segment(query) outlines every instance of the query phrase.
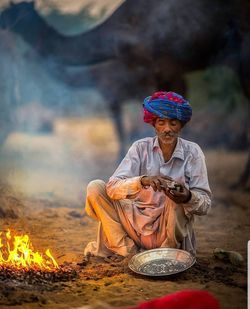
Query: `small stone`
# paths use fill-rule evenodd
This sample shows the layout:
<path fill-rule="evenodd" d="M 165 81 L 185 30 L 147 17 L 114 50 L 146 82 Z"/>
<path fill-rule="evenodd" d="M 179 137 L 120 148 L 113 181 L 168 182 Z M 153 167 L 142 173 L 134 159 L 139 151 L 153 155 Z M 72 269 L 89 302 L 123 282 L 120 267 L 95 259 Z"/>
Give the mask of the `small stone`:
<path fill-rule="evenodd" d="M 243 264 L 244 260 L 243 256 L 239 253 L 235 251 L 227 251 L 223 249 L 219 248 L 215 248 L 213 252 L 215 258 L 225 261 L 229 261 L 232 264 L 238 266 Z"/>
<path fill-rule="evenodd" d="M 81 218 L 83 216 L 80 212 L 73 210 L 69 212 L 68 211 L 68 215 L 75 218 Z"/>

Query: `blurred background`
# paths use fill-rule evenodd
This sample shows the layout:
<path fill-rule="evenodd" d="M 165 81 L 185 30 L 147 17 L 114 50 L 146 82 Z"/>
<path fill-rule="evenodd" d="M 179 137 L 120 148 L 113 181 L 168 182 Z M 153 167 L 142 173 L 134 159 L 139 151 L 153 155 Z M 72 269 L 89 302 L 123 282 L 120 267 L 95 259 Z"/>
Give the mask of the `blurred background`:
<path fill-rule="evenodd" d="M 188 98 L 193 106 L 193 119 L 184 130 L 183 137 L 197 142 L 214 160 L 230 153 L 230 159 L 240 160 L 240 175 L 246 167 L 249 143 L 249 102 L 247 97 L 249 93 L 247 56 L 249 51 L 249 26 L 246 14 L 247 1 L 197 1 L 193 0 L 169 1 L 73 0 L 51 0 L 17 1 L 0 0 L 1 25 L 0 30 L 0 138 L 1 142 L 0 159 L 1 180 L 10 184 L 26 195 L 44 198 L 66 199 L 78 205 L 82 205 L 87 183 L 94 178 L 108 179 L 115 169 L 119 160 L 134 140 L 146 136 L 151 136 L 155 133 L 151 127 L 143 123 L 141 106 L 144 98 L 157 90 L 176 91 Z"/>

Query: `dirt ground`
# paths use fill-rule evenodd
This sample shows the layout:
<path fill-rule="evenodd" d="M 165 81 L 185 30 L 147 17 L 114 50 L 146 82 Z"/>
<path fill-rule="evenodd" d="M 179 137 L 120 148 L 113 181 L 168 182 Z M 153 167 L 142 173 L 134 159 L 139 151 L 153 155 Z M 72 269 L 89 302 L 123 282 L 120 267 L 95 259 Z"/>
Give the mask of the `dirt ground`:
<path fill-rule="evenodd" d="M 100 300 L 116 307 L 131 306 L 143 301 L 162 296 L 169 293 L 185 289 L 200 289 L 209 291 L 215 295 L 220 302 L 223 309 L 246 309 L 247 299 L 247 242 L 250 238 L 250 225 L 249 221 L 250 211 L 250 191 L 230 189 L 230 185 L 236 181 L 243 168 L 247 158 L 247 152 L 228 152 L 224 150 L 205 151 L 211 187 L 213 192 L 213 208 L 207 216 L 196 218 L 195 226 L 198 248 L 196 264 L 184 272 L 176 275 L 159 278 L 150 278 L 134 274 L 127 266 L 128 260 L 117 262 L 95 258 L 83 263 L 83 249 L 88 242 L 95 239 L 97 228 L 97 223 L 85 215 L 83 206 L 86 185 L 89 180 L 97 177 L 105 179 L 114 171 L 117 146 L 114 138 L 106 138 L 107 131 L 111 130 L 109 124 L 83 143 L 80 137 L 88 131 L 87 124 L 80 122 L 64 131 L 65 123 L 58 124 L 52 136 L 30 136 L 14 134 L 9 138 L 1 155 L 2 160 L 1 171 L 6 174 L 12 165 L 16 168 L 5 178 L 16 189 L 15 198 L 6 198 L 7 204 L 18 200 L 18 218 L 0 218 L 0 232 L 10 227 L 21 233 L 28 233 L 36 250 L 43 252 L 49 247 L 57 261 L 76 270 L 77 276 L 68 281 L 48 282 L 33 282 L 13 280 L 0 280 L 0 309 L 34 308 L 59 309 L 77 308 Z M 216 248 L 236 251 L 243 255 L 245 262 L 240 266 L 235 266 L 229 262 L 215 259 L 212 252 Z M 62 142 L 67 145 L 67 155 L 63 152 L 53 153 L 55 144 L 61 149 Z M 80 135 L 72 142 L 72 131 Z M 85 177 L 76 178 L 85 171 Z M 38 166 L 37 162 L 46 162 Z M 43 173 L 43 179 L 37 177 Z M 54 179 L 59 179 L 57 186 Z M 2 189 L 1 196 L 6 193 Z M 68 165 L 73 168 L 67 170 Z M 34 189 L 29 191 L 26 187 Z"/>

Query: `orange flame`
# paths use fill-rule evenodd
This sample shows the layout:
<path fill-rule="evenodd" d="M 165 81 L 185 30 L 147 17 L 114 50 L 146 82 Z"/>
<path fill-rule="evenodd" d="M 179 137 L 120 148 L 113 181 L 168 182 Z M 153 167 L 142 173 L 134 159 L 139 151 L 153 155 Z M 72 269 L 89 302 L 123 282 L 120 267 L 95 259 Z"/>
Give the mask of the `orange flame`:
<path fill-rule="evenodd" d="M 58 269 L 59 267 L 55 259 L 51 254 L 49 249 L 46 250 L 45 255 L 43 255 L 38 252 L 33 252 L 33 247 L 31 243 L 28 235 L 24 235 L 18 236 L 14 235 L 13 238 L 9 229 L 5 234 L 6 239 L 4 243 L 1 236 L 4 233 L 0 232 L 0 266 L 10 266 L 19 269 L 30 269 L 52 271 Z M 3 246 L 5 242 L 6 246 Z"/>

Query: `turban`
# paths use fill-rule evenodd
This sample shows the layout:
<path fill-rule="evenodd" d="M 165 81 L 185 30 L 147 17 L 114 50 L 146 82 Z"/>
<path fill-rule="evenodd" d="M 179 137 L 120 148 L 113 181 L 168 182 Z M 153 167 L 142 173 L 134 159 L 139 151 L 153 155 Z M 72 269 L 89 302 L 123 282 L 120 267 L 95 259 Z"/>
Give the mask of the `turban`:
<path fill-rule="evenodd" d="M 184 123 L 188 122 L 191 118 L 192 114 L 192 109 L 188 101 L 180 95 L 174 92 L 167 92 L 161 91 L 159 92 L 155 92 L 152 96 L 146 97 L 143 104 L 144 112 L 144 122 L 152 124 L 155 119 L 159 117 L 162 118 L 177 119 Z"/>

